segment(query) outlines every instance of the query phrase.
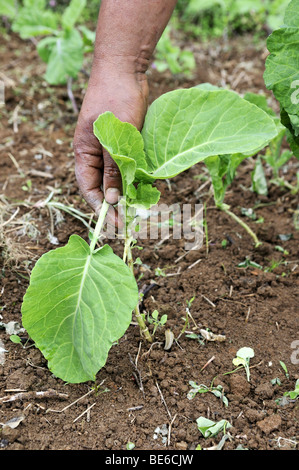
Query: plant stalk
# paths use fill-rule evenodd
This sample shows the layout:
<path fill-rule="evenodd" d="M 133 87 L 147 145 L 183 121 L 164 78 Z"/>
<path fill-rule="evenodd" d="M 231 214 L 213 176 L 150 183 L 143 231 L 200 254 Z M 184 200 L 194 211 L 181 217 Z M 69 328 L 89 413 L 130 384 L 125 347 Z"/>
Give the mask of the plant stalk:
<path fill-rule="evenodd" d="M 134 264 L 131 247 L 132 240 L 133 240 L 131 235 L 130 235 L 128 227 L 126 227 L 126 233 L 125 244 L 124 248 L 123 261 L 126 262 L 132 273 L 134 277 Z M 141 335 L 143 335 L 147 341 L 151 342 L 153 341 L 152 337 L 144 320 L 144 319 L 141 314 L 139 308 L 139 304 L 138 302 L 134 310 L 135 316 L 138 324 L 140 328 Z"/>
<path fill-rule="evenodd" d="M 90 245 L 90 252 L 92 253 L 94 250 L 99 237 L 101 231 L 109 208 L 109 204 L 104 199 L 102 205 L 98 219 L 94 230 L 92 239 Z"/>
<path fill-rule="evenodd" d="M 139 309 L 139 305 L 138 302 L 134 310 L 136 319 L 139 326 L 140 327 L 141 335 L 143 335 L 147 341 L 151 342 L 153 341 L 152 337 L 144 320 L 144 319 L 141 314 Z M 131 248 L 131 243 L 129 243 L 127 247 L 127 263 L 133 275 L 134 275 L 134 265 Z"/>
<path fill-rule="evenodd" d="M 72 89 L 72 81 L 73 81 L 72 77 L 69 77 L 67 81 L 67 90 L 68 96 L 70 100 L 74 114 L 77 115 L 79 114 L 78 108 L 76 102 Z"/>
<path fill-rule="evenodd" d="M 242 220 L 235 214 L 228 209 L 225 205 L 219 205 L 218 207 L 227 214 L 231 217 L 244 228 L 247 232 L 253 239 L 255 243 L 255 247 L 257 247 L 261 245 L 262 244 L 258 239 L 256 235 L 246 223 Z"/>

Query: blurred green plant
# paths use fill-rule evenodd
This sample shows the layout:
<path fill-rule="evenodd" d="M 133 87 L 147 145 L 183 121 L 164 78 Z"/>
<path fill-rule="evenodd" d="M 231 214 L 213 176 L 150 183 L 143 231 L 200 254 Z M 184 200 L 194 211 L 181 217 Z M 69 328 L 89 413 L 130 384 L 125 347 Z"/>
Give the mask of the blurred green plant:
<path fill-rule="evenodd" d="M 297 172 L 295 184 L 290 184 L 283 176 L 283 167 L 288 163 L 290 159 L 294 158 L 294 152 L 289 149 L 283 149 L 287 130 L 279 118 L 274 111 L 268 104 L 266 96 L 260 94 L 250 93 L 246 93 L 243 98 L 254 104 L 260 108 L 273 118 L 278 132 L 276 137 L 270 142 L 264 153 L 257 157 L 254 169 L 251 174 L 252 184 L 252 190 L 260 195 L 267 195 L 269 183 L 286 188 L 293 194 L 297 194 L 299 190 L 299 169 Z M 271 172 L 271 177 L 269 181 L 267 181 L 266 174 L 268 168 Z"/>
<path fill-rule="evenodd" d="M 66 8 L 54 10 L 49 8 L 49 4 L 44 0 L 25 0 L 21 3 L 10 0 L 1 0 L 0 15 L 6 16 L 11 22 L 12 31 L 18 33 L 22 39 L 34 39 L 39 56 L 47 65 L 45 76 L 45 80 L 51 85 L 58 85 L 67 84 L 67 90 L 74 112 L 78 112 L 72 91 L 72 80 L 77 78 L 79 72 L 83 64 L 84 54 L 93 50 L 93 45 L 95 38 L 95 32 L 90 30 L 83 24 L 77 26 L 80 17 L 86 6 L 86 0 L 71 0 Z"/>
<path fill-rule="evenodd" d="M 283 15 L 290 0 L 266 0 L 262 2 L 258 0 L 178 0 L 175 12 L 177 17 L 182 23 L 184 29 L 203 39 L 208 39 L 212 37 L 218 37 L 224 34 L 230 35 L 234 33 L 255 32 L 259 33 L 265 30 L 273 30 L 279 27 L 283 22 Z"/>
<path fill-rule="evenodd" d="M 162 35 L 156 47 L 155 58 L 153 65 L 159 72 L 163 72 L 169 69 L 171 73 L 175 75 L 182 74 L 188 77 L 191 77 L 196 65 L 194 56 L 191 50 L 183 50 L 172 40 L 171 35 L 171 26 L 167 26 Z"/>
<path fill-rule="evenodd" d="M 44 79 L 51 85 L 58 85 L 67 84 L 67 90 L 74 112 L 78 114 L 78 111 L 72 91 L 72 80 L 77 78 L 79 72 L 83 64 L 84 54 L 92 50 L 95 37 L 95 33 L 87 28 L 84 24 L 75 26 L 86 6 L 86 0 L 71 0 L 68 5 L 62 12 L 60 7 L 55 11 L 49 8 L 49 4 L 44 0 L 23 0 L 23 2 L 18 2 L 14 0 L 2 0 L 0 7 L 0 15 L 7 17 L 10 21 L 12 31 L 18 33 L 23 40 L 29 39 L 33 40 L 36 45 L 39 56 L 47 65 Z M 56 6 L 57 2 L 52 2 Z"/>

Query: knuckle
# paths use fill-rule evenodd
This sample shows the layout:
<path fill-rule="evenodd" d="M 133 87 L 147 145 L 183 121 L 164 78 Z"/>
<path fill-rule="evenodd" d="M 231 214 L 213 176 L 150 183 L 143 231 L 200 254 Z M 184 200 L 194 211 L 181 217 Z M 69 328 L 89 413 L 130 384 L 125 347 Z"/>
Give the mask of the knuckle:
<path fill-rule="evenodd" d="M 104 170 L 105 176 L 109 178 L 118 178 L 120 177 L 120 173 L 118 167 L 110 165 L 105 165 Z"/>

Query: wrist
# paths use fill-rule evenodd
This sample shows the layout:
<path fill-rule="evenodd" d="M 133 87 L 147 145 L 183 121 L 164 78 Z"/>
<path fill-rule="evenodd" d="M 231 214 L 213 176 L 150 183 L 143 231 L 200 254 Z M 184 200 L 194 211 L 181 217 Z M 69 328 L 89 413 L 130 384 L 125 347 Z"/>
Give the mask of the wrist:
<path fill-rule="evenodd" d="M 115 54 L 111 52 L 100 50 L 95 50 L 91 75 L 94 77 L 118 77 L 122 79 L 126 76 L 130 76 L 138 81 L 143 81 L 147 79 L 146 75 L 150 62 L 151 56 L 145 49 L 141 49 L 139 53 L 133 54 Z"/>
<path fill-rule="evenodd" d="M 119 55 L 115 56 L 104 53 L 94 55 L 92 68 L 87 90 L 91 95 L 100 97 L 102 93 L 114 101 L 114 98 L 120 97 L 123 99 L 134 102 L 137 97 L 147 102 L 149 90 L 146 72 L 147 67 L 142 58 L 142 63 L 133 56 L 123 56 Z"/>

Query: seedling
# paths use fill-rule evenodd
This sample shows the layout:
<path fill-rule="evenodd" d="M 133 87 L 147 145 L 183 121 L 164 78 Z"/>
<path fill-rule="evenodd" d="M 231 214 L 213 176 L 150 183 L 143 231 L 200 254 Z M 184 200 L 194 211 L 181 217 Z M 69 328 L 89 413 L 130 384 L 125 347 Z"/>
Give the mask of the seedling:
<path fill-rule="evenodd" d="M 221 242 L 221 244 L 222 248 L 226 248 L 228 243 L 227 239 L 223 239 Z"/>
<path fill-rule="evenodd" d="M 250 359 L 254 357 L 254 351 L 252 348 L 246 347 L 242 347 L 244 348 L 239 349 L 237 353 L 235 358 L 232 361 L 235 366 L 240 366 L 245 368 L 247 379 L 249 383 L 250 380 L 250 372 L 249 365 Z"/>
<path fill-rule="evenodd" d="M 271 380 L 271 382 L 272 385 L 279 385 L 280 387 L 281 383 L 281 382 L 279 378 L 277 377 Z"/>
<path fill-rule="evenodd" d="M 102 113 L 94 123 L 94 134 L 119 167 L 122 179 L 123 197 L 119 203 L 124 215 L 124 246 L 123 259 L 117 256 L 108 243 L 98 248 L 97 243 L 103 228 L 109 205 L 103 201 L 99 217 L 89 243 L 73 233 L 67 244 L 43 255 L 37 262 L 32 272 L 29 286 L 23 300 L 22 311 L 23 326 L 48 361 L 48 365 L 53 374 L 65 381 L 74 383 L 95 380 L 96 373 L 105 365 L 109 350 L 125 332 L 131 323 L 133 309 L 143 338 L 151 342 L 152 337 L 139 310 L 138 286 L 134 274 L 134 263 L 132 249 L 136 242 L 134 238 L 137 208 L 148 210 L 159 201 L 160 193 L 154 185 L 157 179 L 170 179 L 199 162 L 217 155 L 248 155 L 267 144 L 277 133 L 273 120 L 260 109 L 229 90 L 203 90 L 196 87 L 188 89 L 180 89 L 164 94 L 151 105 L 146 115 L 142 134 L 131 124 L 119 120 L 110 112 Z"/>
<path fill-rule="evenodd" d="M 279 245 L 276 245 L 275 248 L 275 250 L 280 252 L 284 254 L 282 255 L 286 255 L 285 256 L 289 255 L 289 254 L 288 250 L 285 249 Z"/>
<path fill-rule="evenodd" d="M 126 449 L 129 450 L 133 450 L 135 448 L 135 444 L 134 443 L 129 441 L 126 445 Z"/>
<path fill-rule="evenodd" d="M 170 26 L 167 26 L 160 39 L 156 47 L 155 60 L 152 67 L 156 67 L 159 72 L 163 72 L 168 69 L 171 73 L 175 75 L 180 74 L 191 77 L 196 65 L 193 53 L 187 50 L 181 50 L 181 48 L 174 44 L 170 36 L 171 30 Z"/>
<path fill-rule="evenodd" d="M 159 318 L 159 314 L 158 310 L 154 310 L 151 315 L 148 315 L 147 319 L 149 323 L 154 325 L 153 334 L 154 335 L 157 329 L 162 327 L 166 324 L 167 320 L 167 315 L 165 314 L 162 315 L 160 319 Z"/>
<path fill-rule="evenodd" d="M 195 325 L 196 329 L 197 327 L 197 326 L 191 314 L 190 309 L 192 304 L 195 299 L 195 296 L 192 297 L 192 298 L 188 300 L 187 298 L 186 302 L 187 304 L 186 311 L 186 315 L 184 325 L 180 333 L 176 339 L 178 340 L 185 332 L 186 330 L 189 326 L 189 317 L 190 317 Z M 196 336 L 197 338 L 197 335 Z"/>
<path fill-rule="evenodd" d="M 225 434 L 227 429 L 228 429 L 232 426 L 231 425 L 228 421 L 224 419 L 219 421 L 220 422 L 215 422 L 211 420 L 204 417 L 199 417 L 196 421 L 199 430 L 203 436 L 203 437 L 207 438 L 216 436 L 219 432 L 223 431 Z"/>
<path fill-rule="evenodd" d="M 46 0 L 24 0 L 23 5 L 16 9 L 12 7 L 10 10 L 9 15 L 12 21 L 12 30 L 20 34 L 21 39 L 36 38 L 42 38 L 37 43 L 37 51 L 40 57 L 47 65 L 45 79 L 50 85 L 67 84 L 67 89 L 74 111 L 78 112 L 71 88 L 72 84 L 72 79 L 77 77 L 83 63 L 84 54 L 93 49 L 93 44 L 96 34 L 85 26 L 76 27 L 76 23 L 86 5 L 86 0 L 72 0 L 62 14 L 54 12 L 47 8 Z"/>
<path fill-rule="evenodd" d="M 268 193 L 268 187 L 266 178 L 264 172 L 261 158 L 262 157 L 258 156 L 255 165 L 254 170 L 251 175 L 252 185 L 252 190 L 257 193 L 257 194 L 266 196 Z"/>
<path fill-rule="evenodd" d="M 218 399 L 219 397 L 227 408 L 228 405 L 228 401 L 224 394 L 223 389 L 223 387 L 219 384 L 217 387 L 213 386 L 213 381 L 209 387 L 203 384 L 198 385 L 193 381 L 189 381 L 190 386 L 191 385 L 192 389 L 188 392 L 187 397 L 190 400 L 194 398 L 197 393 L 205 393 L 210 392 L 216 396 Z"/>
<path fill-rule="evenodd" d="M 246 268 L 250 267 L 259 269 L 263 270 L 263 267 L 259 264 L 253 261 L 252 261 L 248 258 L 247 257 L 244 261 L 240 262 L 237 266 L 239 268 Z"/>
<path fill-rule="evenodd" d="M 155 270 L 155 276 L 159 277 L 162 276 L 160 277 L 164 277 L 166 276 L 165 269 L 158 267 Z"/>
<path fill-rule="evenodd" d="M 279 361 L 279 362 L 281 366 L 284 371 L 286 378 L 289 378 L 289 375 L 288 370 L 286 365 L 283 361 Z"/>
<path fill-rule="evenodd" d="M 299 379 L 297 379 L 295 386 L 295 387 L 294 391 L 285 392 L 284 395 L 285 396 L 290 397 L 291 400 L 294 400 L 298 398 L 299 396 Z"/>
<path fill-rule="evenodd" d="M 23 192 L 24 191 L 28 191 L 29 193 L 32 189 L 32 181 L 29 179 L 27 179 L 25 183 L 22 187 Z"/>
<path fill-rule="evenodd" d="M 14 334 L 10 336 L 10 340 L 14 343 L 17 344 L 21 344 L 22 342 L 21 338 L 18 335 Z"/>

